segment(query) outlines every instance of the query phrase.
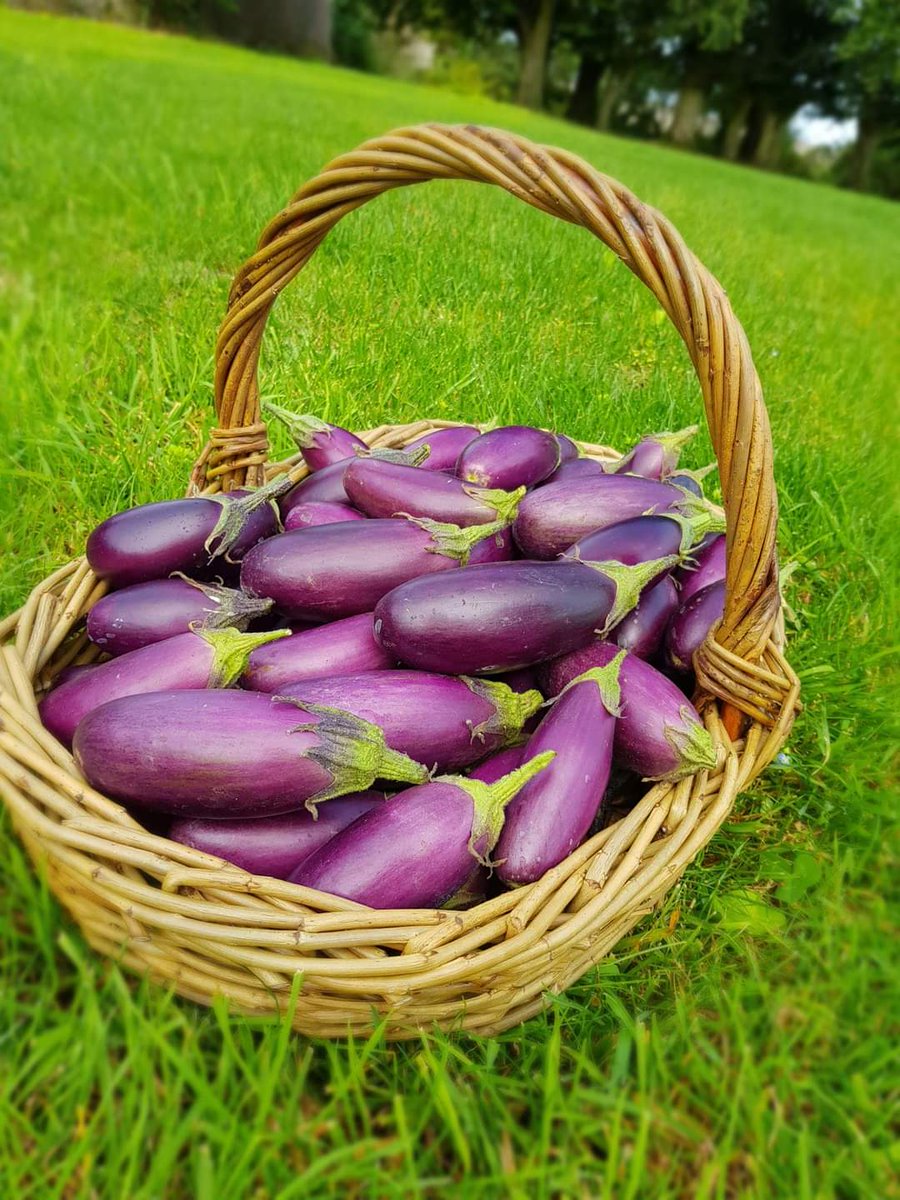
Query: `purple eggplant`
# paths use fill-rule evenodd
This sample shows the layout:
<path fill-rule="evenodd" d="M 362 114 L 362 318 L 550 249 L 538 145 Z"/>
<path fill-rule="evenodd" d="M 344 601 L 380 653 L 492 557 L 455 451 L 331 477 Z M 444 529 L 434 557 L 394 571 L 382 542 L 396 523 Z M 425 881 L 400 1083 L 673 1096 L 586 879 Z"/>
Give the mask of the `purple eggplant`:
<path fill-rule="evenodd" d="M 684 604 L 695 594 L 712 584 L 724 580 L 726 575 L 726 538 L 722 535 L 713 535 L 691 549 L 687 559 L 675 573 L 674 578 L 680 589 L 680 603 Z"/>
<path fill-rule="evenodd" d="M 669 515 L 653 515 L 633 517 L 597 530 L 583 537 L 564 552 L 565 558 L 598 562 L 613 561 L 629 565 L 665 557 L 673 557 L 680 561 L 692 540 L 692 530 L 686 520 L 675 513 Z"/>
<path fill-rule="evenodd" d="M 117 656 L 188 631 L 195 624 L 207 629 L 231 627 L 243 631 L 253 621 L 265 615 L 273 607 L 270 600 L 249 597 L 241 591 L 211 584 L 205 585 L 183 578 L 145 581 L 108 594 L 95 603 L 87 618 L 87 632 L 90 639 L 110 655 Z"/>
<path fill-rule="evenodd" d="M 549 751 L 491 785 L 458 776 L 447 776 L 400 793 L 381 806 L 366 813 L 307 859 L 292 876 L 292 882 L 376 908 L 409 908 L 436 907 L 455 894 L 471 875 L 474 859 L 486 864 L 502 828 L 504 808 L 520 789 L 554 758 Z"/>
<path fill-rule="evenodd" d="M 298 414 L 268 401 L 264 406 L 265 411 L 282 422 L 297 445 L 310 471 L 314 472 L 361 452 L 368 452 L 369 447 L 361 438 L 341 427 L 327 423 L 310 414 Z"/>
<path fill-rule="evenodd" d="M 157 502 L 138 506 L 113 515 L 96 527 L 88 538 L 86 552 L 88 561 L 95 574 L 116 588 L 168 576 L 178 572 L 190 573 L 208 569 L 222 563 L 238 562 L 253 545 L 275 533 L 277 526 L 277 511 L 272 501 L 290 485 L 282 477 L 263 488 L 220 495 Z"/>
<path fill-rule="evenodd" d="M 83 664 L 76 664 L 68 666 L 59 671 L 53 678 L 50 684 L 50 689 L 54 689 L 72 680 L 84 677 L 102 664 L 95 662 Z"/>
<path fill-rule="evenodd" d="M 559 445 L 560 453 L 560 465 L 580 458 L 582 453 L 578 445 L 570 438 L 566 435 L 562 434 L 556 434 L 556 438 Z"/>
<path fill-rule="evenodd" d="M 619 764 L 647 779 L 677 779 L 716 765 L 716 754 L 712 740 L 691 703 L 675 684 L 655 668 L 627 652 L 620 666 L 621 711 L 616 724 L 614 755 Z M 595 642 L 551 662 L 541 672 L 543 689 L 548 696 L 558 695 L 573 679 L 591 669 L 606 666 L 621 653 L 620 647 L 606 642 Z"/>
<path fill-rule="evenodd" d="M 365 516 L 346 504 L 323 501 L 309 501 L 296 503 L 287 513 L 284 519 L 284 531 L 298 528 L 306 528 L 343 522 L 364 520 Z"/>
<path fill-rule="evenodd" d="M 350 465 L 359 460 L 355 454 L 317 470 L 289 489 L 280 501 L 281 516 L 285 521 L 295 506 L 315 501 L 340 504 L 349 507 L 354 507 L 344 487 L 344 477 Z M 412 449 L 401 451 L 381 449 L 368 451 L 366 461 L 380 460 L 410 466 L 418 466 L 424 456 L 422 449 Z"/>
<path fill-rule="evenodd" d="M 682 490 L 666 484 L 626 475 L 611 475 L 606 473 L 563 480 L 548 484 L 529 493 L 521 500 L 513 526 L 514 539 L 526 556 L 538 559 L 553 559 L 588 533 L 633 517 L 676 510 L 686 502 L 688 496 Z"/>
<path fill-rule="evenodd" d="M 44 726 L 64 744 L 70 745 L 77 726 L 86 714 L 107 702 L 130 695 L 178 689 L 226 688 L 235 683 L 245 669 L 251 650 L 268 642 L 287 636 L 287 631 L 244 633 L 226 628 L 219 630 L 188 632 L 132 651 L 100 665 L 92 672 L 75 678 L 50 692 L 41 703 L 39 711 Z"/>
<path fill-rule="evenodd" d="M 642 593 L 637 605 L 607 636 L 610 641 L 640 658 L 645 659 L 653 657 L 661 647 L 668 623 L 680 604 L 678 591 L 670 576 L 664 576 Z"/>
<path fill-rule="evenodd" d="M 168 836 L 171 840 L 219 857 L 252 874 L 287 879 L 311 854 L 364 813 L 385 802 L 385 793 L 370 790 L 329 800 L 315 817 L 306 809 L 274 816 L 228 820 L 204 818 L 177 819 L 169 827 Z"/>
<path fill-rule="evenodd" d="M 669 432 L 649 435 L 643 438 L 616 464 L 609 469 L 614 473 L 619 474 L 628 473 L 655 480 L 661 480 L 673 472 L 677 464 L 681 448 L 698 432 L 698 426 L 694 425 L 673 433 Z"/>
<path fill-rule="evenodd" d="M 369 517 L 389 518 L 401 515 L 430 519 L 463 527 L 493 523 L 500 519 L 507 523 L 511 521 L 524 490 L 512 491 L 480 488 L 441 472 L 425 471 L 402 464 L 375 459 L 360 458 L 351 463 L 344 478 L 344 485 L 351 504 Z"/>
<path fill-rule="evenodd" d="M 508 561 L 514 557 L 514 548 L 511 529 L 508 525 L 498 528 L 494 526 L 476 526 L 472 529 L 492 529 L 491 533 L 477 541 L 469 551 L 466 565 L 476 565 L 480 563 L 486 563 Z"/>
<path fill-rule="evenodd" d="M 518 693 L 497 681 L 402 670 L 381 670 L 361 674 L 299 681 L 281 689 L 277 699 L 338 709 L 373 723 L 383 731 L 387 746 L 431 768 L 444 771 L 468 766 L 519 737 L 524 724 L 544 702 L 540 691 Z"/>
<path fill-rule="evenodd" d="M 682 468 L 666 477 L 666 482 L 683 489 L 700 498 L 704 498 L 704 490 L 701 482 L 706 476 L 716 469 L 716 463 L 711 463 L 705 467 L 693 470 Z"/>
<path fill-rule="evenodd" d="M 241 586 L 251 595 L 271 598 L 281 612 L 291 618 L 328 620 L 372 611 L 378 600 L 397 585 L 416 576 L 458 568 L 478 541 L 483 541 L 487 530 L 482 526 L 465 529 L 422 520 L 400 518 L 341 523 L 291 531 L 266 540 L 246 557 L 241 572 Z M 496 533 L 501 526 L 496 522 L 489 532 Z"/>
<path fill-rule="evenodd" d="M 511 491 L 520 487 L 532 487 L 544 480 L 556 470 L 560 462 L 560 446 L 554 434 L 529 426 L 513 425 L 496 428 L 485 433 L 470 443 L 461 453 L 456 465 L 456 474 L 459 479 L 481 487 Z"/>
<path fill-rule="evenodd" d="M 547 483 L 555 483 L 560 481 L 606 474 L 604 467 L 598 460 L 588 457 L 579 457 L 562 462 L 548 479 Z"/>
<path fill-rule="evenodd" d="M 620 704 L 619 671 L 624 650 L 605 667 L 592 669 L 575 679 L 565 688 L 526 745 L 522 757 L 523 764 L 550 749 L 556 756 L 551 765 L 523 787 L 506 811 L 506 820 L 497 847 L 497 872 L 501 880 L 509 885 L 534 882 L 567 857 L 588 833 L 604 795 L 610 774 L 615 726 Z"/>
<path fill-rule="evenodd" d="M 538 688 L 537 675 L 536 670 L 532 667 L 525 667 L 510 671 L 498 676 L 498 680 L 519 693 Z"/>
<path fill-rule="evenodd" d="M 493 783 L 509 773 L 521 764 L 523 754 L 525 749 L 524 745 L 515 745 L 503 749 L 492 754 L 469 772 L 469 778 L 477 779 L 487 784 Z"/>
<path fill-rule="evenodd" d="M 412 579 L 385 595 L 375 607 L 375 633 L 384 648 L 411 667 L 454 674 L 495 674 L 534 664 L 585 644 L 597 631 L 617 623 L 636 604 L 642 588 L 675 562 L 669 559 L 630 567 L 612 563 L 595 565 L 569 560 L 554 562 L 513 561 L 467 567 L 455 572 Z"/>
<path fill-rule="evenodd" d="M 242 685 L 252 690 L 273 694 L 293 683 L 308 679 L 360 674 L 394 667 L 396 662 L 375 639 L 372 613 L 365 613 L 317 627 L 295 631 L 290 636 L 253 650 L 241 681 Z"/>
<path fill-rule="evenodd" d="M 725 597 L 725 581 L 720 579 L 696 592 L 681 606 L 670 620 L 665 636 L 665 664 L 679 672 L 692 671 L 694 655 L 715 625 L 723 618 Z"/>
<path fill-rule="evenodd" d="M 459 456 L 468 444 L 480 435 L 480 431 L 477 427 L 469 425 L 460 425 L 440 429 L 415 440 L 405 447 L 406 452 L 417 451 L 427 447 L 429 454 L 417 465 L 428 470 L 437 471 L 454 469 Z"/>
<path fill-rule="evenodd" d="M 270 816 L 320 804 L 334 797 L 366 790 L 377 778 L 415 784 L 428 779 L 427 769 L 385 746 L 382 732 L 374 726 L 339 710 L 302 710 L 263 694 L 237 690 L 185 690 L 126 696 L 97 707 L 79 723 L 74 740 L 74 756 L 89 783 L 108 795 L 143 809 L 177 816 L 227 818 Z"/>

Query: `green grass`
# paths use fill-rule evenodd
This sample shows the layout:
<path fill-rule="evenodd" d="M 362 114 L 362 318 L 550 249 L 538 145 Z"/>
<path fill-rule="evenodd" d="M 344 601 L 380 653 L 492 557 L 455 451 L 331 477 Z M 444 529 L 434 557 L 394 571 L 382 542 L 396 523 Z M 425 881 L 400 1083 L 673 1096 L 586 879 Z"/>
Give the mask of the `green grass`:
<path fill-rule="evenodd" d="M 0 827 L 0 1195 L 20 1200 L 363 1196 L 553 1197 L 852 1198 L 896 1196 L 896 971 L 891 967 L 894 701 L 887 677 L 896 613 L 896 413 L 899 207 L 596 134 L 495 104 L 214 45 L 0 11 L 0 530 L 0 611 L 14 607 L 53 566 L 79 551 L 96 520 L 129 503 L 178 494 L 210 421 L 211 350 L 229 279 L 269 217 L 328 158 L 394 126 L 430 119 L 491 122 L 577 151 L 665 211 L 727 288 L 754 347 L 772 418 L 782 510 L 782 556 L 799 564 L 790 584 L 792 659 L 803 678 L 805 707 L 784 763 L 762 779 L 666 902 L 615 954 L 525 1027 L 488 1042 L 434 1035 L 398 1048 L 371 1041 L 317 1043 L 180 1001 L 95 957 L 36 877 L 5 822 Z M 551 221 L 491 189 L 438 183 L 389 195 L 341 224 L 273 313 L 263 356 L 263 391 L 352 426 L 421 416 L 535 421 L 624 447 L 647 429 L 679 427 L 698 418 L 699 393 L 681 344 L 632 277 L 581 232 Z M 692 466 L 709 460 L 705 439 L 690 454 Z"/>

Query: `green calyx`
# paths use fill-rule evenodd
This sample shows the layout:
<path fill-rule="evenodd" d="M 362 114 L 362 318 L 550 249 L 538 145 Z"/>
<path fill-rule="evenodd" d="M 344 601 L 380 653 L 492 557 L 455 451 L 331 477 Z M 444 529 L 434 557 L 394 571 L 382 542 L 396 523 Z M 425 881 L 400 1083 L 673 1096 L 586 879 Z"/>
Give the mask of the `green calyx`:
<path fill-rule="evenodd" d="M 460 680 L 476 695 L 486 700 L 494 709 L 493 715 L 470 731 L 472 740 L 484 741 L 488 735 L 501 737 L 504 746 L 516 741 L 525 722 L 541 708 L 544 697 L 535 688 L 520 694 L 499 680 L 461 676 Z"/>
<path fill-rule="evenodd" d="M 677 502 L 675 509 L 662 514 L 680 522 L 685 536 L 690 538 L 686 546 L 683 539 L 684 552 L 708 533 L 722 533 L 727 529 L 724 515 L 714 510 L 707 501 L 684 489 L 680 489 L 683 493 L 683 498 Z"/>
<path fill-rule="evenodd" d="M 319 746 L 306 752 L 306 756 L 320 765 L 331 777 L 331 784 L 307 799 L 306 806 L 313 816 L 317 816 L 317 805 L 330 799 L 370 788 L 377 778 L 415 785 L 428 782 L 428 769 L 406 755 L 387 747 L 383 730 L 378 726 L 343 710 L 276 696 L 275 700 L 293 704 L 307 712 L 320 715 L 322 719 L 316 723 L 295 726 L 294 732 L 314 732 L 319 742 Z"/>
<path fill-rule="evenodd" d="M 668 453 L 677 453 L 698 433 L 699 426 L 695 424 L 681 430 L 672 432 L 668 431 L 649 435 L 645 440 L 651 440 L 656 442 Z"/>
<path fill-rule="evenodd" d="M 251 621 L 267 614 L 273 607 L 274 601 L 270 599 L 253 597 L 239 589 L 228 588 L 219 584 L 205 584 L 189 578 L 179 571 L 173 575 L 200 591 L 217 605 L 202 620 L 192 625 L 193 631 L 233 628 L 243 632 Z"/>
<path fill-rule="evenodd" d="M 426 548 L 429 552 L 457 559 L 462 566 L 466 565 L 473 547 L 488 537 L 495 535 L 507 527 L 506 522 L 500 520 L 484 525 L 461 527 L 450 523 L 440 522 L 427 518 L 417 517 L 402 512 L 397 514 L 426 531 L 431 537 L 432 545 Z"/>
<path fill-rule="evenodd" d="M 401 465 L 418 466 L 429 456 L 430 448 L 427 444 L 410 451 L 399 449 L 377 448 L 368 451 L 358 450 L 357 456 L 371 458 L 394 463 Z"/>
<path fill-rule="evenodd" d="M 208 688 L 226 688 L 235 683 L 246 670 L 249 657 L 253 650 L 263 645 L 290 635 L 290 630 L 280 630 L 255 633 L 244 633 L 232 628 L 211 629 L 198 627 L 191 630 L 213 648 L 213 659 L 207 684 Z"/>
<path fill-rule="evenodd" d="M 590 669 L 570 681 L 557 697 L 554 703 L 571 688 L 581 683 L 592 682 L 598 687 L 603 705 L 610 715 L 618 718 L 621 714 L 621 699 L 620 672 L 622 663 L 626 655 L 626 651 L 622 650 L 606 666 Z"/>
<path fill-rule="evenodd" d="M 606 633 L 613 628 L 636 606 L 645 587 L 666 570 L 676 566 L 680 560 L 678 556 L 670 556 L 629 566 L 617 562 L 589 562 L 582 560 L 584 565 L 596 570 L 610 579 L 615 584 L 615 598 L 602 629 L 598 631 L 601 637 L 605 637 Z"/>
<path fill-rule="evenodd" d="M 556 757 L 556 752 L 549 750 L 534 757 L 515 770 L 490 785 L 477 780 L 460 776 L 438 777 L 436 781 L 450 783 L 467 792 L 472 799 L 474 809 L 472 829 L 468 845 L 469 851 L 477 861 L 488 867 L 492 866 L 489 856 L 499 839 L 504 823 L 505 808 L 524 786 Z"/>
<path fill-rule="evenodd" d="M 316 435 L 322 433 L 329 434 L 331 427 L 325 422 L 312 414 L 299 414 L 278 405 L 270 401 L 265 401 L 262 405 L 264 412 L 280 421 L 286 428 L 300 450 L 309 448 L 315 444 Z"/>
<path fill-rule="evenodd" d="M 680 710 L 681 726 L 666 725 L 664 731 L 666 740 L 679 760 L 677 767 L 661 775 L 647 778 L 654 780 L 675 781 L 703 770 L 715 767 L 717 760 L 717 753 L 711 736 L 706 728 L 697 721 L 695 713 L 684 705 Z"/>
<path fill-rule="evenodd" d="M 468 495 L 496 511 L 498 518 L 504 524 L 510 524 L 515 518 L 519 504 L 527 490 L 524 486 L 509 492 L 502 489 L 487 489 L 464 483 L 463 489 Z"/>
<path fill-rule="evenodd" d="M 243 531 L 250 516 L 263 505 L 268 505 L 273 509 L 280 529 L 280 515 L 276 501 L 278 497 L 291 489 L 295 485 L 288 475 L 282 475 L 263 486 L 239 497 L 228 496 L 220 493 L 201 497 L 219 504 L 221 509 L 218 521 L 203 545 L 210 558 L 223 557 L 230 563 L 229 551 Z"/>

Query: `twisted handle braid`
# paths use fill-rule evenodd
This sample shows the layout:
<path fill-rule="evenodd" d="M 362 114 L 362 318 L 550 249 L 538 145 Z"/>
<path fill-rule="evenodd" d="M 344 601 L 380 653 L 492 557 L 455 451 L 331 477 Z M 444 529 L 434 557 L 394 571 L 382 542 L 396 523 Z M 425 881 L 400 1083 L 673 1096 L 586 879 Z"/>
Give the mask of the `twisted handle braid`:
<path fill-rule="evenodd" d="M 279 293 L 306 264 L 331 228 L 346 214 L 387 190 L 433 179 L 463 179 L 498 185 L 533 207 L 589 230 L 609 247 L 652 292 L 684 340 L 699 379 L 722 485 L 727 522 L 728 557 L 725 616 L 714 638 L 727 655 L 752 663 L 767 648 L 779 611 L 775 541 L 777 510 L 769 423 L 747 339 L 721 286 L 696 258 L 663 215 L 639 201 L 625 187 L 566 151 L 544 147 L 512 134 L 473 126 L 424 125 L 395 130 L 335 159 L 300 191 L 263 231 L 256 251 L 236 275 L 216 347 L 215 404 L 219 423 L 194 471 L 194 483 L 224 489 L 261 482 L 268 448 L 260 416 L 257 365 L 266 319 Z"/>

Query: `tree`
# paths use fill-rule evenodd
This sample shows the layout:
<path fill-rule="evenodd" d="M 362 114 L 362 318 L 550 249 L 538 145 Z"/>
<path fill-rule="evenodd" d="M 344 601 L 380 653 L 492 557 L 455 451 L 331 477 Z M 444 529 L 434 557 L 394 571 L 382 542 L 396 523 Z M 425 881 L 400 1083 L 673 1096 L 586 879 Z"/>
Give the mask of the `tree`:
<path fill-rule="evenodd" d="M 846 33 L 838 52 L 843 70 L 842 79 L 843 93 L 834 109 L 843 115 L 855 115 L 858 123 L 857 137 L 850 157 L 848 182 L 851 187 L 865 190 L 870 187 L 876 152 L 888 133 L 900 127 L 900 12 L 894 4 L 880 0 L 863 0 L 842 9 L 846 20 Z"/>

